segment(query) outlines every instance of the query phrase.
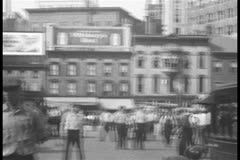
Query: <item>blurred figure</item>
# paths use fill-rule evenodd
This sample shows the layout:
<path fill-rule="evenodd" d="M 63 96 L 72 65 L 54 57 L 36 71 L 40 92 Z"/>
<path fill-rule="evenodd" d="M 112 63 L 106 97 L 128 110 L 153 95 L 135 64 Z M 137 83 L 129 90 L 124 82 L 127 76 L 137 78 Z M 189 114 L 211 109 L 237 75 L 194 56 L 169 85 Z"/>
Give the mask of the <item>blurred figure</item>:
<path fill-rule="evenodd" d="M 67 140 L 66 151 L 65 160 L 68 160 L 68 154 L 69 146 L 70 144 L 74 145 L 76 143 L 79 150 L 80 158 L 81 160 L 85 159 L 84 152 L 83 144 L 83 140 L 82 136 L 83 128 L 82 123 L 83 125 L 83 119 L 84 117 L 82 113 L 79 113 L 79 107 L 73 105 L 71 112 L 68 113 L 63 120 L 64 129 L 67 130 Z"/>
<path fill-rule="evenodd" d="M 142 108 L 140 108 L 135 112 L 135 115 L 136 129 L 137 127 L 136 132 L 136 148 L 140 149 L 144 149 L 144 143 L 146 136 L 145 138 L 146 132 L 145 125 L 146 121 L 146 117 L 144 113 Z"/>
<path fill-rule="evenodd" d="M 164 133 L 167 145 L 168 144 L 170 144 L 170 140 L 172 132 L 173 126 L 172 121 L 168 118 L 165 123 L 164 128 Z"/>
<path fill-rule="evenodd" d="M 101 132 L 100 137 L 100 141 L 105 141 L 106 137 L 109 133 L 109 132 L 112 128 L 112 116 L 110 112 L 104 111 L 103 111 L 99 118 L 100 118 L 101 126 L 103 127 L 104 131 Z"/>
<path fill-rule="evenodd" d="M 116 125 L 117 129 L 118 137 L 117 149 L 126 149 L 126 145 L 127 131 L 126 123 L 127 123 L 126 119 L 127 119 L 126 115 L 125 108 L 124 106 L 121 106 L 119 110 L 120 111 L 117 111 L 114 115 L 114 121 Z"/>

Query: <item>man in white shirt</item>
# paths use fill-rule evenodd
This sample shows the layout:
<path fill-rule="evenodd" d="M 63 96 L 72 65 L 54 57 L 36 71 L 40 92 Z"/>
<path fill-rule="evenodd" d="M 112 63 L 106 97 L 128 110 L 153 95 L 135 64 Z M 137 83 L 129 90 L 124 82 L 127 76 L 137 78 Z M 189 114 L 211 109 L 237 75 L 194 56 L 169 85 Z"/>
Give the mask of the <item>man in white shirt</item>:
<path fill-rule="evenodd" d="M 119 111 L 114 114 L 114 121 L 116 125 L 117 129 L 118 137 L 118 143 L 117 148 L 120 149 L 125 149 L 126 147 L 127 131 L 126 123 L 127 123 L 126 119 L 127 119 L 125 111 L 125 107 L 121 106 Z"/>
<path fill-rule="evenodd" d="M 106 136 L 109 132 L 110 129 L 111 131 L 112 125 L 112 116 L 110 112 L 104 111 L 100 116 L 100 120 L 101 124 L 104 128 L 106 134 L 102 134 L 101 136 L 103 137 L 100 137 L 100 140 L 103 141 L 105 140 Z"/>
<path fill-rule="evenodd" d="M 72 111 L 68 113 L 64 119 L 62 120 L 65 122 L 62 122 L 64 126 L 63 126 L 66 131 L 67 129 L 67 142 L 66 151 L 65 160 L 68 160 L 68 154 L 69 146 L 70 144 L 74 145 L 76 141 L 76 143 L 79 150 L 81 160 L 85 158 L 83 150 L 82 140 L 83 140 L 81 136 L 79 135 L 81 134 L 83 129 L 82 125 L 83 121 L 83 115 L 81 114 L 79 114 L 79 110 L 78 106 L 73 106 Z"/>
<path fill-rule="evenodd" d="M 136 147 L 139 149 L 144 149 L 145 132 L 146 131 L 145 127 L 146 119 L 145 113 L 144 113 L 142 108 L 139 108 L 135 113 L 135 120 L 137 128 L 136 135 Z"/>

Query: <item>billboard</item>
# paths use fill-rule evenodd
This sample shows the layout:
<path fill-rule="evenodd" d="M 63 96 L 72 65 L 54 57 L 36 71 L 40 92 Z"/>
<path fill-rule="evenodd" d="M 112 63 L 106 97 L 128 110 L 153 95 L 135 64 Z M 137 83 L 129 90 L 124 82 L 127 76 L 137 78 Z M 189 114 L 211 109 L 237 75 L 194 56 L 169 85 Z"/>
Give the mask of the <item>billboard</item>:
<path fill-rule="evenodd" d="M 3 32 L 3 55 L 43 55 L 45 54 L 44 47 L 44 37 L 43 33 L 38 33 L 20 32 Z"/>
<path fill-rule="evenodd" d="M 54 50 L 82 50 L 101 51 L 105 51 L 109 50 L 114 51 L 119 51 L 130 50 L 131 41 L 130 28 L 128 27 L 63 27 L 54 27 L 51 29 L 53 38 L 52 39 L 52 43 Z M 46 39 L 50 39 L 52 38 L 48 38 Z"/>

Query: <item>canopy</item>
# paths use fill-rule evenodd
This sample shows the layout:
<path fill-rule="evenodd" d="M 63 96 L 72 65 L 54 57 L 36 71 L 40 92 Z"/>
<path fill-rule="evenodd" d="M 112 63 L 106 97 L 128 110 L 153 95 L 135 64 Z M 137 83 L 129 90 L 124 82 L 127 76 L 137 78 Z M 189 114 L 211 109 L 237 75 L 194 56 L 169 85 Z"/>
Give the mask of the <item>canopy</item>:
<path fill-rule="evenodd" d="M 99 104 L 99 100 L 97 98 L 89 97 L 46 97 L 48 98 L 44 98 L 44 99 L 47 104 L 47 106 L 51 107 L 55 107 L 68 108 L 72 106 L 72 105 L 76 105 L 91 106 L 95 106 Z"/>
<path fill-rule="evenodd" d="M 100 101 L 102 108 L 109 110 L 118 110 L 120 106 L 124 106 L 127 109 L 134 109 L 136 107 L 133 99 L 112 99 L 114 98 L 110 99 L 110 98 L 108 99 L 100 99 Z"/>

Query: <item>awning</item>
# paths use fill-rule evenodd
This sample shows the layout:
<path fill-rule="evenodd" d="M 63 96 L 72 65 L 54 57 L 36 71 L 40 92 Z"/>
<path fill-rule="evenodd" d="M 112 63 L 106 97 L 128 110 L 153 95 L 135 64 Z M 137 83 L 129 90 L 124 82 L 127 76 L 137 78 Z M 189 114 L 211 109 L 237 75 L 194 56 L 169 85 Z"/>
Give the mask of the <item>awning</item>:
<path fill-rule="evenodd" d="M 100 103 L 102 108 L 109 110 L 118 110 L 120 106 L 124 106 L 127 109 L 132 109 L 136 107 L 133 99 L 100 99 Z"/>
<path fill-rule="evenodd" d="M 71 107 L 73 105 L 77 105 L 90 106 L 94 106 L 99 104 L 99 100 L 97 98 L 91 97 L 47 97 L 45 98 L 44 99 L 45 103 L 46 101 L 47 106 L 52 107 Z"/>
<path fill-rule="evenodd" d="M 196 103 L 199 104 L 207 105 L 210 104 L 214 104 L 215 102 L 214 101 L 214 97 L 211 95 L 202 100 L 197 101 Z"/>

